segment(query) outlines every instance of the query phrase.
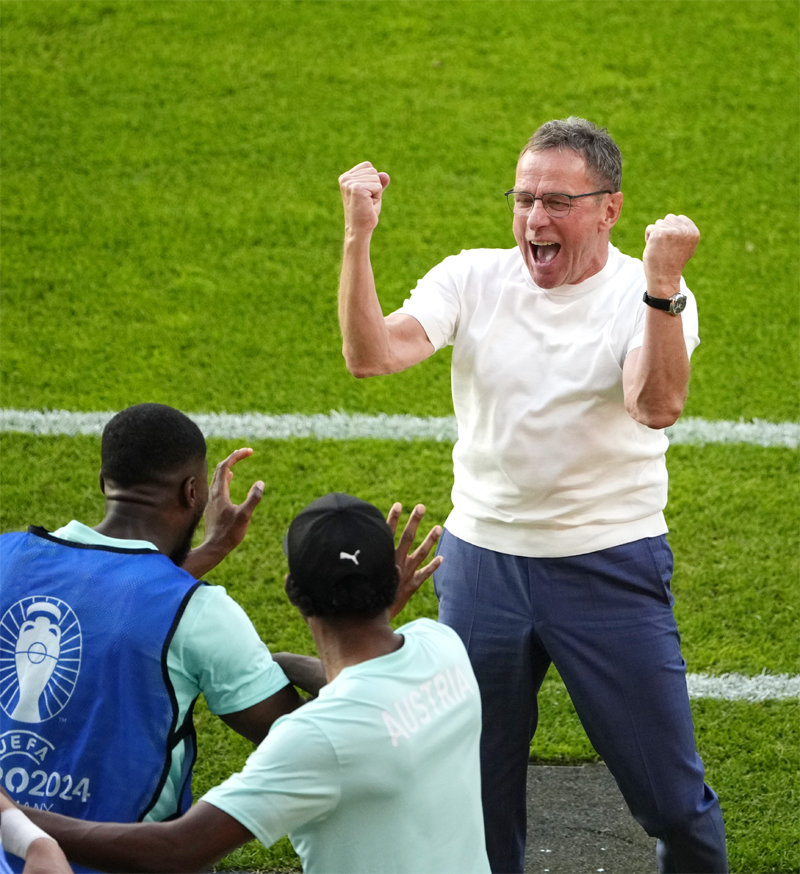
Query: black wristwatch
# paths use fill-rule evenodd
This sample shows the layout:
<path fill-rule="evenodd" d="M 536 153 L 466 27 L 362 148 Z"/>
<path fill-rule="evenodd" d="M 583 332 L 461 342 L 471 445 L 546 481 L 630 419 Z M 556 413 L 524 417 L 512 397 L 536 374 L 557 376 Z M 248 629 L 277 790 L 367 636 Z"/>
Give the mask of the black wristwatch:
<path fill-rule="evenodd" d="M 654 308 L 668 312 L 672 315 L 678 315 L 684 310 L 687 302 L 687 298 L 685 294 L 678 292 L 670 298 L 658 298 L 650 295 L 645 290 L 643 298 L 644 303 Z"/>

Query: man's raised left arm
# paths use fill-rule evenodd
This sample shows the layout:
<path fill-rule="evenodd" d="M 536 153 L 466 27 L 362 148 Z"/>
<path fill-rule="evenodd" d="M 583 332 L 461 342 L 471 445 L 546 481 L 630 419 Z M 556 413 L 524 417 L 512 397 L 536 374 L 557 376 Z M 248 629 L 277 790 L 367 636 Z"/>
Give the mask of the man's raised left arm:
<path fill-rule="evenodd" d="M 653 429 L 665 428 L 673 424 L 681 414 L 687 396 L 690 368 L 681 315 L 652 306 L 647 306 L 643 344 L 628 354 L 623 367 L 623 386 L 626 410 L 635 420 Z M 686 216 L 670 214 L 647 227 L 645 234 L 646 241 L 643 259 L 648 294 L 653 298 L 668 301 L 680 292 L 682 271 L 695 252 L 700 235 L 695 223 Z"/>

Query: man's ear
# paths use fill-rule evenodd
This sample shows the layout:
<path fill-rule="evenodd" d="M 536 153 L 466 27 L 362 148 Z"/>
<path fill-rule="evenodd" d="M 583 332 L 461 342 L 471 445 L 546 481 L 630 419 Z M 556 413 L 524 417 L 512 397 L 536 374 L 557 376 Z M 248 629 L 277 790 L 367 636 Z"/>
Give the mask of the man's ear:
<path fill-rule="evenodd" d="M 623 193 L 619 191 L 610 195 L 603 218 L 603 225 L 610 231 L 619 219 L 623 203 Z"/>
<path fill-rule="evenodd" d="M 290 602 L 298 611 L 302 619 L 309 625 L 309 618 L 303 611 L 299 605 L 298 601 L 296 585 L 289 572 L 285 575 L 284 588 Z"/>
<path fill-rule="evenodd" d="M 99 473 L 99 485 L 101 492 L 101 493 L 105 494 L 105 480 L 102 471 L 102 469 Z"/>
<path fill-rule="evenodd" d="M 284 587 L 286 594 L 291 604 L 296 607 L 297 606 L 295 598 L 292 596 L 296 593 L 296 588 L 291 576 L 290 573 L 285 574 Z"/>
<path fill-rule="evenodd" d="M 197 477 L 191 475 L 182 481 L 180 491 L 180 497 L 183 504 L 190 508 L 194 508 L 197 504 L 200 498 L 198 487 Z"/>

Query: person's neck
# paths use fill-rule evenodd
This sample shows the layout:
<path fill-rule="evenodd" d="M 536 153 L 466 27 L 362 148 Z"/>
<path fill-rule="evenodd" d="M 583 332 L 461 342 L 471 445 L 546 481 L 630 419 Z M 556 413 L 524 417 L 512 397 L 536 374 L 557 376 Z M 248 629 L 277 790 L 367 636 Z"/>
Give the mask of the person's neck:
<path fill-rule="evenodd" d="M 152 543 L 162 552 L 169 555 L 174 545 L 169 529 L 153 506 L 144 503 L 108 500 L 106 504 L 106 513 L 102 521 L 94 527 L 95 531 L 109 537 L 121 539 L 146 541 Z"/>
<path fill-rule="evenodd" d="M 404 642 L 403 636 L 395 632 L 389 623 L 388 611 L 373 619 L 351 618 L 338 618 L 308 617 L 308 621 L 325 673 L 327 682 L 332 681 L 344 668 L 392 653 L 401 648 Z"/>

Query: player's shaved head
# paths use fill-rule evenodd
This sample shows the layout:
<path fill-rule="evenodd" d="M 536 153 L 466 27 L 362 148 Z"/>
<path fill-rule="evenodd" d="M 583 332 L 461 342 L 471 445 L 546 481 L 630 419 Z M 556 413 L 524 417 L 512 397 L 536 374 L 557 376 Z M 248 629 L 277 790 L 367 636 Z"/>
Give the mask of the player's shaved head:
<path fill-rule="evenodd" d="M 177 471 L 184 469 L 188 464 L 206 459 L 206 445 L 204 437 L 198 426 L 182 412 L 167 405 L 152 403 L 144 403 L 129 407 L 116 414 L 107 424 L 102 434 L 101 451 L 101 475 L 105 481 L 112 482 L 122 487 L 162 483 Z"/>

